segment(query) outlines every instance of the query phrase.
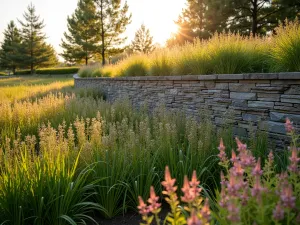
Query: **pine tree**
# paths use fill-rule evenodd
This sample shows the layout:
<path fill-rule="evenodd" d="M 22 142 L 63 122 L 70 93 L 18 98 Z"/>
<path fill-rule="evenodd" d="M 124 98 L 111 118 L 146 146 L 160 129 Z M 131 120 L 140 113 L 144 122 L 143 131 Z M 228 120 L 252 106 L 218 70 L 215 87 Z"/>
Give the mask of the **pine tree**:
<path fill-rule="evenodd" d="M 22 26 L 21 33 L 22 38 L 22 42 L 20 50 L 20 54 L 23 60 L 23 66 L 30 68 L 32 75 L 35 69 L 40 66 L 47 64 L 48 65 L 53 65 L 54 61 L 50 61 L 55 57 L 53 51 L 45 41 L 46 37 L 42 30 L 45 26 L 43 20 L 40 20 L 40 17 L 36 15 L 36 11 L 34 5 L 30 4 L 27 9 L 23 16 L 24 16 L 25 22 L 18 20 Z"/>
<path fill-rule="evenodd" d="M 191 42 L 195 38 L 206 39 L 210 37 L 217 31 L 221 31 L 227 28 L 226 20 L 230 17 L 232 2 L 229 0 L 187 0 L 187 4 L 185 9 L 184 9 L 176 22 L 175 22 L 179 28 L 178 32 L 172 38 L 167 41 L 167 45 L 170 46 L 177 44 L 183 44 L 186 42 Z"/>
<path fill-rule="evenodd" d="M 95 0 L 98 7 L 99 24 L 100 32 L 100 40 L 101 44 L 100 48 L 100 52 L 102 59 L 102 65 L 105 65 L 106 61 L 105 59 L 107 55 L 117 54 L 123 50 L 122 48 L 116 48 L 116 46 L 119 46 L 125 42 L 126 38 L 120 36 L 126 31 L 126 26 L 130 23 L 131 15 L 127 15 L 128 11 L 128 6 L 126 0 L 123 6 L 121 4 L 121 0 Z"/>
<path fill-rule="evenodd" d="M 85 59 L 85 64 L 88 65 L 88 60 L 96 57 L 98 50 L 98 44 L 100 40 L 99 30 L 100 32 L 98 17 L 97 18 L 96 8 L 95 4 L 93 0 L 80 0 L 78 3 L 77 8 L 72 16 L 68 18 L 68 33 L 65 32 L 64 34 L 66 41 L 62 39 L 62 43 L 61 45 L 64 50 L 63 54 L 61 54 L 66 61 L 73 63 L 79 62 Z"/>
<path fill-rule="evenodd" d="M 150 34 L 150 30 L 146 28 L 144 24 L 142 24 L 140 28 L 136 31 L 134 39 L 131 44 L 130 48 L 131 48 L 133 52 L 148 53 L 152 52 L 154 49 L 153 41 L 153 37 Z"/>
<path fill-rule="evenodd" d="M 19 66 L 20 62 L 19 54 L 18 54 L 21 42 L 21 39 L 19 31 L 16 26 L 14 22 L 15 21 L 10 21 L 10 22 L 7 27 L 7 28 L 4 32 L 4 40 L 1 46 L 0 57 L 1 67 L 4 68 L 12 70 L 14 74 L 16 69 Z"/>
<path fill-rule="evenodd" d="M 264 34 L 269 31 L 273 30 L 274 27 L 278 25 L 279 16 L 284 8 L 280 7 L 279 1 L 265 0 L 234 0 L 234 14 L 229 22 L 230 29 L 238 31 L 243 34 L 256 36 L 259 34 Z"/>

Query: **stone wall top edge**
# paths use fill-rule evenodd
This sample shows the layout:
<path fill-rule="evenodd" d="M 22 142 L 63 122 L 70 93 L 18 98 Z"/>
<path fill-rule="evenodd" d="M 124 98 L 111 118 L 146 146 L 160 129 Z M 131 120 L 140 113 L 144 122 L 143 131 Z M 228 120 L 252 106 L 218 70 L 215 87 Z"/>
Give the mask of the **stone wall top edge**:
<path fill-rule="evenodd" d="M 211 80 L 265 80 L 300 80 L 300 72 L 282 72 L 280 73 L 255 73 L 233 74 L 222 74 L 200 75 L 194 75 L 172 76 L 145 76 L 123 77 L 91 77 L 81 78 L 76 73 L 73 77 L 77 80 L 105 80 L 128 81 L 162 81 L 181 80 L 188 81 Z"/>

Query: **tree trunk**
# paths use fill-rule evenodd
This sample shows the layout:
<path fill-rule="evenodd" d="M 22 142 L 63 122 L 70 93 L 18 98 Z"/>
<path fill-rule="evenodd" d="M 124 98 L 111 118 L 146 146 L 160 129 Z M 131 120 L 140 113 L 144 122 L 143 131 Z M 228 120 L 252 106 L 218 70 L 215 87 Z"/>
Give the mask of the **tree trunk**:
<path fill-rule="evenodd" d="M 254 0 L 253 3 L 252 21 L 252 31 L 251 29 L 253 37 L 255 37 L 257 34 L 258 20 L 257 15 L 258 17 L 258 9 L 257 0 Z"/>
<path fill-rule="evenodd" d="M 31 62 L 31 74 L 34 74 L 34 69 L 33 62 Z"/>
<path fill-rule="evenodd" d="M 105 64 L 105 47 L 104 43 L 105 39 L 104 26 L 103 22 L 104 24 L 103 11 L 103 1 L 101 0 L 100 10 L 101 18 L 100 17 L 101 23 L 101 34 L 102 48 L 101 50 L 102 62 L 103 67 Z"/>
<path fill-rule="evenodd" d="M 14 65 L 12 68 L 13 74 L 15 75 L 16 70 L 16 66 Z"/>

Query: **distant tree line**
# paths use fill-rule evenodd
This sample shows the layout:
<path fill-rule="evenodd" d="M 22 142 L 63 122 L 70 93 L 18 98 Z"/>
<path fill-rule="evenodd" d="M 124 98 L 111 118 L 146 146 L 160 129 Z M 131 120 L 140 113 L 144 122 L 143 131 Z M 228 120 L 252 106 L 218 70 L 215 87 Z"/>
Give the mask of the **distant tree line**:
<path fill-rule="evenodd" d="M 18 20 L 22 28 L 18 29 L 14 21 L 12 21 L 8 24 L 7 28 L 4 32 L 4 39 L 0 49 L 0 67 L 5 69 L 9 69 L 15 73 L 16 69 L 30 69 L 33 74 L 35 69 L 39 67 L 46 67 L 54 65 L 58 63 L 58 60 L 54 48 L 50 45 L 46 43 L 46 36 L 41 30 L 45 27 L 44 23 L 36 13 L 35 7 L 31 3 L 27 9 L 23 16 L 24 20 Z"/>
<path fill-rule="evenodd" d="M 240 34 L 252 36 L 266 35 L 268 33 L 274 32 L 274 28 L 281 22 L 285 22 L 285 19 L 294 20 L 296 16 L 300 16 L 300 0 L 187 0 L 186 7 L 181 14 L 176 22 L 179 28 L 178 33 L 174 34 L 167 42 L 167 46 L 180 45 L 192 41 L 194 38 L 207 39 L 211 37 L 215 32 L 239 32 Z"/>

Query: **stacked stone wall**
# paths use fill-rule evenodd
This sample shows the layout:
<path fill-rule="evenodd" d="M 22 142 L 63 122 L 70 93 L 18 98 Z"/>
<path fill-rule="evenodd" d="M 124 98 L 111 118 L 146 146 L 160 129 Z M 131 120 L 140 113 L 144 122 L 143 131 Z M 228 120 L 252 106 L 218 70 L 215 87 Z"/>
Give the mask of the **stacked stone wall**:
<path fill-rule="evenodd" d="M 152 77 L 151 76 L 139 77 L 103 78 L 80 78 L 75 75 L 75 88 L 95 88 L 103 91 L 109 101 L 114 101 L 121 98 L 129 98 L 132 102 L 134 106 L 138 107 L 147 104 L 151 109 L 163 104 L 168 108 L 174 110 L 184 110 L 188 115 L 199 116 L 199 111 L 204 109 L 208 111 L 215 126 L 221 126 L 227 123 L 232 124 L 235 134 L 242 136 L 248 136 L 250 131 L 261 130 L 267 131 L 272 145 L 276 148 L 282 148 L 288 142 L 285 132 L 284 122 L 286 117 L 289 117 L 294 123 L 297 129 L 300 128 L 300 73 L 274 73 L 252 74 L 233 74 L 211 75 L 164 76 Z"/>

